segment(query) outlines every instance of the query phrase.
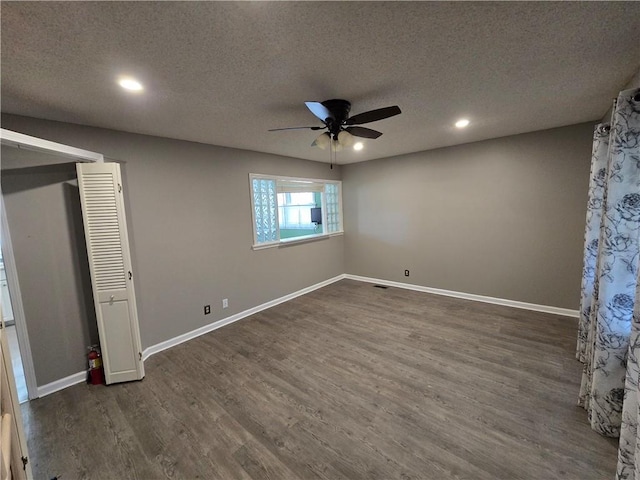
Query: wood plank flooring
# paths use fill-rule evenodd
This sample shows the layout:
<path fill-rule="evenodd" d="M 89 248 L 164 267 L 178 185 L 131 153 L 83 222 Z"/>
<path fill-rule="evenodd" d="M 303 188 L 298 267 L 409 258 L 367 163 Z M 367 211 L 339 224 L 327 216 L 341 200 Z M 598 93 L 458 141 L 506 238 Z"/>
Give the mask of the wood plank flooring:
<path fill-rule="evenodd" d="M 585 411 L 576 406 L 581 369 L 574 357 L 576 326 L 575 319 L 391 288 L 379 289 L 370 284 L 344 280 L 150 357 L 144 381 L 106 387 L 79 385 L 23 405 L 33 471 L 37 480 L 62 475 L 62 479 L 489 479 L 605 479 L 614 477 L 617 441 L 599 436 L 588 427 Z"/>

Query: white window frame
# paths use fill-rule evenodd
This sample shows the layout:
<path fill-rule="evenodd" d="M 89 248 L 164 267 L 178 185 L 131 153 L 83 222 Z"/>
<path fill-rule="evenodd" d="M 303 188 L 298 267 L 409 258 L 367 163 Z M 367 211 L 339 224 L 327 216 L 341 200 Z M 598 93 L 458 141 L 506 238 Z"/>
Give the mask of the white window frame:
<path fill-rule="evenodd" d="M 314 241 L 344 234 L 344 228 L 342 198 L 342 182 L 338 180 L 318 179 L 299 177 L 293 177 L 277 175 L 259 174 L 249 173 L 249 185 L 251 209 L 251 214 L 253 241 L 252 248 L 256 250 Z M 277 189 L 279 181 L 286 182 L 315 183 L 323 185 L 321 210 L 323 223 L 323 233 L 283 239 L 280 238 L 279 217 L 279 210 L 277 200 Z M 269 242 L 258 243 L 257 239 L 253 182 L 254 179 L 265 179 L 275 181 L 276 185 L 276 230 L 277 240 Z M 338 201 L 339 229 L 333 232 L 326 232 L 327 227 L 326 193 L 325 189 L 327 184 L 337 185 L 338 189 Z"/>

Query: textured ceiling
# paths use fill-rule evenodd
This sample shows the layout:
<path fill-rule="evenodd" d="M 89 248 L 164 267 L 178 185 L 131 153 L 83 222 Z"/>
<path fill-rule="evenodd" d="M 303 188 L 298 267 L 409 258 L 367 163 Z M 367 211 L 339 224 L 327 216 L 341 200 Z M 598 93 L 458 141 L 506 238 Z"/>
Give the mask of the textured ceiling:
<path fill-rule="evenodd" d="M 338 163 L 355 162 L 588 121 L 603 117 L 612 99 L 640 67 L 640 2 L 94 2 L 2 2 L 2 111 L 10 113 L 265 152 L 327 162 L 329 153 L 309 146 L 319 132 L 307 131 L 266 132 L 270 128 L 319 124 L 302 102 L 341 98 L 352 101 L 352 114 L 390 105 L 400 105 L 403 115 L 366 125 L 385 133 L 378 140 L 366 140 L 362 152 L 345 151 L 338 153 Z M 142 95 L 126 93 L 115 82 L 122 73 L 137 77 L 147 87 Z M 456 130 L 452 123 L 462 116 L 473 122 L 466 130 Z"/>

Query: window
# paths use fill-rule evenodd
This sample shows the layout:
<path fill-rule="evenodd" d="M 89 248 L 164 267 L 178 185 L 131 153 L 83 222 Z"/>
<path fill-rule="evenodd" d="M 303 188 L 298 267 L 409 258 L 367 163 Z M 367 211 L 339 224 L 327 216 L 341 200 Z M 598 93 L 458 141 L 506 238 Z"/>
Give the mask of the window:
<path fill-rule="evenodd" d="M 254 248 L 342 233 L 341 182 L 250 174 L 254 241 Z"/>

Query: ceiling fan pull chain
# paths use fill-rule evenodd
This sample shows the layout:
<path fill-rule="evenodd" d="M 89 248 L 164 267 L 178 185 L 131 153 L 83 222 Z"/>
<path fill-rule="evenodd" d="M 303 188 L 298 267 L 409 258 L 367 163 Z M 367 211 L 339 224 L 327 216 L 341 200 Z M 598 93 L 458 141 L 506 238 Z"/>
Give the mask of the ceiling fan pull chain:
<path fill-rule="evenodd" d="M 329 146 L 330 160 L 330 169 L 333 169 L 333 154 L 332 149 L 333 151 L 333 146 L 330 142 Z"/>

